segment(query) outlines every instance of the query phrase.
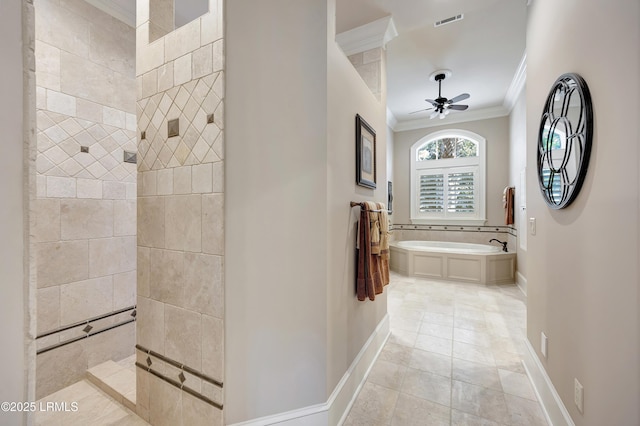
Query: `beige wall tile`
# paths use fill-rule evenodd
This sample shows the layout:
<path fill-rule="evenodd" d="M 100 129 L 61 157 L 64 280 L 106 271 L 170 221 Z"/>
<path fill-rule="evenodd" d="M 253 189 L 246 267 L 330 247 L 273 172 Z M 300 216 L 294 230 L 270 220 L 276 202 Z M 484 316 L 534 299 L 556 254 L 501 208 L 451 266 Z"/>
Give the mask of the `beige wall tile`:
<path fill-rule="evenodd" d="M 158 70 L 158 91 L 162 92 L 166 91 L 174 86 L 174 63 L 173 61 L 161 66 Z"/>
<path fill-rule="evenodd" d="M 136 279 L 137 275 L 136 271 L 127 272 L 113 275 L 113 310 L 116 310 L 132 306 L 136 304 Z"/>
<path fill-rule="evenodd" d="M 46 187 L 46 191 L 47 197 L 60 198 L 64 197 L 69 198 L 76 198 L 76 179 L 74 178 L 67 177 L 47 176 L 46 179 L 47 184 Z"/>
<path fill-rule="evenodd" d="M 154 69 L 148 72 L 143 75 L 143 81 L 142 85 L 143 94 L 143 98 L 151 96 L 157 93 L 158 89 L 157 87 L 158 81 L 157 70 Z"/>
<path fill-rule="evenodd" d="M 136 413 L 142 418 L 147 421 L 149 420 L 149 406 L 150 402 L 149 395 L 149 382 L 151 374 L 139 368 L 136 368 Z"/>
<path fill-rule="evenodd" d="M 36 218 L 35 236 L 37 242 L 54 241 L 60 240 L 60 199 L 38 199 L 35 206 Z"/>
<path fill-rule="evenodd" d="M 55 286 L 53 287 L 37 289 L 37 333 L 39 334 L 58 328 L 60 325 L 60 286 Z"/>
<path fill-rule="evenodd" d="M 206 253 L 220 255 L 224 254 L 224 194 L 206 194 L 202 196 L 202 251 Z"/>
<path fill-rule="evenodd" d="M 157 195 L 173 195 L 174 173 L 174 169 L 162 169 L 157 171 Z"/>
<path fill-rule="evenodd" d="M 125 183 L 126 187 L 126 199 L 131 200 L 136 200 L 137 198 L 137 190 L 138 186 L 137 182 L 133 182 L 135 183 Z"/>
<path fill-rule="evenodd" d="M 138 210 L 137 229 L 138 245 L 147 247 L 165 248 L 165 199 L 162 197 L 143 197 L 138 199 L 137 212 Z"/>
<path fill-rule="evenodd" d="M 224 324 L 222 319 L 212 317 L 202 314 L 202 372 L 207 375 L 221 381 L 224 381 Z"/>
<path fill-rule="evenodd" d="M 144 196 L 157 195 L 157 171 L 153 171 L 147 171 L 141 173 L 142 177 L 142 195 Z"/>
<path fill-rule="evenodd" d="M 204 313 L 219 318 L 224 318 L 224 304 L 223 271 L 222 257 L 211 255 L 191 253 L 184 254 L 184 278 L 181 286 L 184 290 L 184 302 L 180 305 L 186 308 L 200 313 Z"/>
<path fill-rule="evenodd" d="M 48 287 L 54 285 L 63 284 L 83 280 L 88 278 L 88 241 L 71 241 L 38 243 L 36 256 L 38 260 L 37 264 L 38 284 L 38 288 Z"/>
<path fill-rule="evenodd" d="M 212 163 L 204 164 L 196 165 L 192 166 L 192 193 L 208 193 L 212 192 L 213 186 L 213 181 L 212 177 L 213 173 Z"/>
<path fill-rule="evenodd" d="M 61 91 L 68 94 L 90 100 L 94 102 L 131 113 L 135 113 L 136 92 L 135 81 L 131 78 L 102 66 L 66 52 L 61 51 Z"/>
<path fill-rule="evenodd" d="M 70 385 L 82 379 L 87 368 L 87 359 L 82 342 L 76 342 L 36 356 L 36 399 L 40 399 L 52 393 Z"/>
<path fill-rule="evenodd" d="M 214 193 L 220 193 L 224 192 L 224 162 L 217 162 L 212 164 L 213 172 L 213 189 L 212 187 Z"/>
<path fill-rule="evenodd" d="M 161 354 L 165 354 L 164 336 L 165 312 L 165 304 L 139 295 L 137 297 L 137 308 L 138 314 L 136 323 L 137 341 L 140 345 L 146 348 L 157 352 Z"/>
<path fill-rule="evenodd" d="M 186 54 L 194 51 L 200 47 L 200 20 L 196 20 L 177 29 L 169 34 L 165 37 L 166 61 L 174 60 Z"/>
<path fill-rule="evenodd" d="M 103 199 L 122 200 L 127 199 L 126 194 L 127 184 L 123 182 L 109 181 L 102 181 L 103 190 L 102 191 L 103 195 Z"/>
<path fill-rule="evenodd" d="M 113 25 L 106 26 L 94 24 L 90 24 L 90 35 L 91 33 L 89 56 L 90 60 L 96 63 L 111 69 L 116 72 L 122 74 L 131 78 L 135 77 L 135 46 L 136 37 L 135 30 L 124 24 L 118 28 Z"/>
<path fill-rule="evenodd" d="M 36 195 L 38 198 L 42 198 L 46 197 L 47 190 L 47 186 L 46 184 L 47 180 L 47 176 L 37 175 L 36 178 Z"/>
<path fill-rule="evenodd" d="M 88 57 L 90 36 L 89 31 L 89 22 L 75 14 L 70 14 L 56 2 L 47 2 L 41 1 L 35 9 L 36 15 L 36 39 L 44 41 L 54 46 L 84 58 Z"/>
<path fill-rule="evenodd" d="M 76 98 L 72 96 L 52 90 L 47 90 L 47 110 L 71 116 L 76 116 Z"/>
<path fill-rule="evenodd" d="M 201 370 L 202 350 L 201 321 L 201 315 L 194 312 L 167 304 L 165 307 L 165 355 L 170 358 L 197 370 Z"/>
<path fill-rule="evenodd" d="M 113 236 L 135 236 L 137 231 L 136 218 L 137 220 L 137 203 L 133 200 L 117 200 L 113 202 L 114 204 L 114 213 Z"/>
<path fill-rule="evenodd" d="M 183 409 L 182 413 L 183 417 L 183 424 L 193 426 L 223 426 L 222 418 L 223 420 L 222 411 L 211 405 L 187 393 L 183 393 L 182 398 L 183 403 L 182 405 Z"/>
<path fill-rule="evenodd" d="M 224 45 L 223 40 L 219 40 L 213 43 L 213 72 L 223 71 L 224 66 Z"/>
<path fill-rule="evenodd" d="M 136 338 L 136 327 L 135 322 L 132 322 L 83 340 L 87 359 L 88 368 L 90 368 L 110 360 L 118 361 L 134 354 Z"/>
<path fill-rule="evenodd" d="M 201 251 L 202 228 L 202 219 L 201 214 L 202 210 L 201 195 L 193 195 L 175 196 L 166 196 L 165 203 L 165 244 L 166 248 L 177 250 L 193 251 L 197 252 Z"/>
<path fill-rule="evenodd" d="M 61 238 L 64 240 L 72 240 L 109 237 L 113 236 L 113 224 L 114 218 L 113 201 L 109 200 L 62 200 L 60 206 L 61 232 Z"/>
<path fill-rule="evenodd" d="M 145 247 L 137 247 L 137 295 L 148 297 L 150 296 L 150 249 Z"/>
<path fill-rule="evenodd" d="M 61 325 L 67 325 L 106 313 L 113 311 L 113 280 L 111 276 L 65 284 L 60 286 L 60 317 Z"/>
<path fill-rule="evenodd" d="M 217 40 L 222 38 L 223 35 L 222 30 L 222 26 L 218 24 L 218 20 L 215 11 L 210 11 L 210 13 L 206 14 L 201 17 L 201 45 L 205 45 L 213 42 Z"/>
<path fill-rule="evenodd" d="M 192 189 L 192 175 L 191 166 L 183 166 L 181 167 L 174 168 L 174 194 L 190 194 Z"/>
<path fill-rule="evenodd" d="M 169 303 L 175 305 L 184 306 L 185 285 L 185 269 L 184 252 L 164 250 L 151 249 L 149 257 L 150 267 L 150 297 L 155 300 L 165 303 Z"/>
<path fill-rule="evenodd" d="M 37 70 L 41 73 L 48 74 L 54 76 L 59 76 L 60 72 L 60 49 L 40 40 L 36 40 L 35 45 L 35 54 L 37 65 Z"/>
<path fill-rule="evenodd" d="M 124 111 L 109 107 L 105 106 L 103 108 L 102 119 L 101 121 L 105 124 L 116 127 L 121 128 L 126 128 L 126 114 Z"/>
<path fill-rule="evenodd" d="M 102 121 L 102 117 L 103 109 L 102 105 L 96 103 L 82 98 L 77 98 L 76 101 L 77 117 L 83 119 L 99 123 Z"/>
<path fill-rule="evenodd" d="M 125 237 L 118 237 L 95 240 L 90 240 L 89 245 L 89 269 L 90 277 L 96 277 L 109 275 L 117 273 L 132 271 L 136 269 L 136 237 L 130 236 Z"/>
<path fill-rule="evenodd" d="M 174 62 L 174 85 L 180 85 L 185 83 L 191 81 L 192 77 L 192 54 L 190 53 L 177 58 Z"/>
<path fill-rule="evenodd" d="M 165 63 L 165 45 L 163 40 L 158 40 L 146 46 L 137 56 L 136 67 L 136 73 L 138 76 L 162 65 Z"/>
<path fill-rule="evenodd" d="M 90 199 L 102 199 L 103 195 L 103 188 L 102 181 L 97 179 L 85 179 L 79 178 L 76 183 L 77 187 L 77 198 Z"/>
<path fill-rule="evenodd" d="M 213 68 L 212 57 L 212 47 L 210 44 L 204 46 L 197 50 L 193 52 L 192 57 L 192 71 L 194 79 L 199 78 L 212 73 Z"/>
<path fill-rule="evenodd" d="M 173 426 L 182 424 L 182 396 L 183 392 L 179 389 L 169 384 L 154 376 L 149 376 L 149 385 L 150 405 L 149 409 L 150 415 L 150 424 L 161 426 Z"/>

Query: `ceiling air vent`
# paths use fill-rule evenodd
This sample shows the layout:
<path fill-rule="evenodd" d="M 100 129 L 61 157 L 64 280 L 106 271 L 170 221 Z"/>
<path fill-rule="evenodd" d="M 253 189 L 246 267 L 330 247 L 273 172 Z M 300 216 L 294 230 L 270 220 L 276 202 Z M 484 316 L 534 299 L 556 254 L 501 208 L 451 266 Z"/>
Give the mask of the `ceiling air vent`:
<path fill-rule="evenodd" d="M 434 23 L 434 27 L 438 27 L 443 25 L 462 20 L 464 17 L 463 13 L 455 16 L 438 21 Z"/>

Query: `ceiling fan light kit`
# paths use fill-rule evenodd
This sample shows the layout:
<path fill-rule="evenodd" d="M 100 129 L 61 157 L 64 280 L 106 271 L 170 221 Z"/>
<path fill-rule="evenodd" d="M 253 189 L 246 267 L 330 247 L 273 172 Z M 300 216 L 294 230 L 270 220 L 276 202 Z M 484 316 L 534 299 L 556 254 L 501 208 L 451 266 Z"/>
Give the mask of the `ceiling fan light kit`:
<path fill-rule="evenodd" d="M 429 80 L 438 83 L 438 96 L 435 100 L 429 99 L 424 99 L 432 105 L 432 107 L 412 112 L 410 114 L 434 109 L 434 112 L 430 116 L 430 120 L 438 116 L 440 119 L 444 119 L 450 112 L 450 110 L 457 110 L 462 111 L 467 109 L 469 105 L 455 105 L 455 103 L 461 101 L 470 97 L 470 95 L 466 93 L 461 94 L 453 98 L 449 99 L 442 96 L 441 91 L 441 87 L 442 81 L 451 76 L 453 72 L 446 70 L 438 70 L 429 75 Z"/>

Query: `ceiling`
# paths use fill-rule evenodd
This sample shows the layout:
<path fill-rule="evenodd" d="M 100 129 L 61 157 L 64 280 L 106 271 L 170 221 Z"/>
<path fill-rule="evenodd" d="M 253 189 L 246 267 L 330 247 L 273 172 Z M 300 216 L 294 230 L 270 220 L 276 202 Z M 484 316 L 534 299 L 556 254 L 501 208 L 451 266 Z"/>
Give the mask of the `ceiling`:
<path fill-rule="evenodd" d="M 517 73 L 525 51 L 527 0 L 336 0 L 336 32 L 340 33 L 391 15 L 399 35 L 386 45 L 387 61 L 387 105 L 393 116 L 391 122 L 397 121 L 396 130 L 424 127 L 507 114 L 509 100 L 504 101 L 509 88 Z M 467 111 L 453 111 L 443 120 L 429 120 L 430 111 L 413 114 L 411 112 L 428 108 L 425 98 L 436 99 L 438 92 L 438 84 L 429 80 L 429 75 L 438 69 L 450 69 L 453 75 L 442 82 L 442 95 L 450 99 L 462 93 L 470 93 L 470 98 L 460 103 L 470 105 Z M 104 10 L 109 9 L 113 15 L 135 27 L 135 0 L 86 0 Z M 433 23 L 459 14 L 463 14 L 465 19 L 436 28 Z M 199 8 L 198 4 L 209 0 L 180 0 L 180 5 L 192 9 Z"/>
<path fill-rule="evenodd" d="M 505 97 L 525 52 L 527 0 L 337 0 L 336 15 L 336 32 L 340 33 L 389 15 L 392 16 L 399 35 L 387 44 L 387 105 L 401 128 L 414 128 L 465 120 L 465 117 L 474 117 L 506 115 Z M 445 120 L 429 119 L 430 111 L 414 114 L 408 113 L 430 107 L 425 98 L 435 99 L 438 94 L 438 84 L 429 80 L 429 74 L 440 69 L 450 69 L 453 75 L 442 82 L 442 96 L 451 98 L 462 93 L 470 93 L 470 98 L 459 103 L 470 105 L 468 111 L 453 111 Z M 464 19 L 436 28 L 433 23 L 459 14 L 464 14 Z"/>

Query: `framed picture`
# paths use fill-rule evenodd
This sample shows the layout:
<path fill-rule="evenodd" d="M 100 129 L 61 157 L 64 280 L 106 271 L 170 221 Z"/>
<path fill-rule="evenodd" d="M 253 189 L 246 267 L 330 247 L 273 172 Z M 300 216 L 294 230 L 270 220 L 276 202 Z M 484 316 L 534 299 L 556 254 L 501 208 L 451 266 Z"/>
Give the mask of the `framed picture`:
<path fill-rule="evenodd" d="M 356 115 L 356 183 L 367 188 L 376 189 L 376 133 L 371 127 L 360 115 Z"/>
<path fill-rule="evenodd" d="M 390 181 L 388 181 L 388 200 L 387 204 L 388 214 L 392 214 L 393 210 L 392 204 L 393 202 L 393 195 L 392 182 Z"/>

